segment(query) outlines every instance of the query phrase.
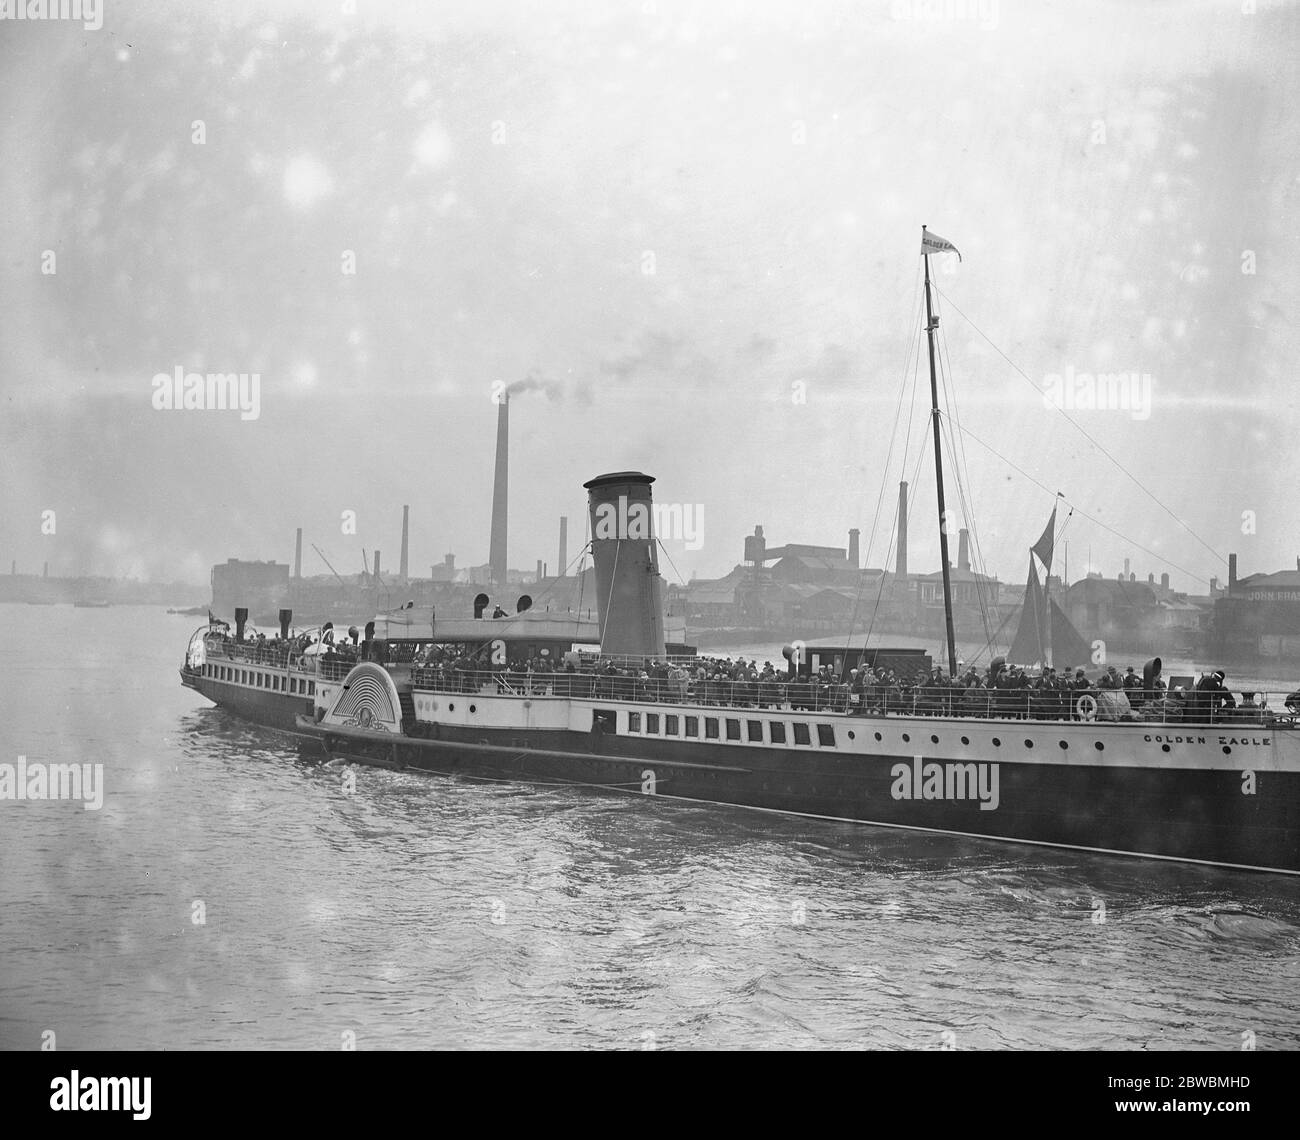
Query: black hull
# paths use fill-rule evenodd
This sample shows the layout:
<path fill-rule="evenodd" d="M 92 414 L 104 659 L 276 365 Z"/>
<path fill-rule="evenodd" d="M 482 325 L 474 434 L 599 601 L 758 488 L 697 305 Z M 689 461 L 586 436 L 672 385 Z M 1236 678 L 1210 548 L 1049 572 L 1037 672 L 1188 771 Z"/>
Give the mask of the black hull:
<path fill-rule="evenodd" d="M 254 723 L 299 734 L 297 719 L 300 715 L 311 718 L 315 705 L 310 697 L 254 689 L 200 675 L 182 674 L 183 683 L 206 697 L 218 706 Z"/>
<path fill-rule="evenodd" d="M 438 735 L 431 739 L 337 727 L 323 728 L 304 718 L 297 725 L 302 732 L 319 737 L 327 753 L 353 760 L 444 774 L 570 782 L 621 791 L 884 826 L 1264 871 L 1300 873 L 1300 773 L 1259 771 L 1255 795 L 1241 794 L 1241 772 L 1140 766 L 1000 762 L 998 802 L 991 810 L 976 799 L 898 799 L 900 757 L 765 748 L 739 749 L 720 744 L 629 738 L 598 733 L 429 726 Z"/>

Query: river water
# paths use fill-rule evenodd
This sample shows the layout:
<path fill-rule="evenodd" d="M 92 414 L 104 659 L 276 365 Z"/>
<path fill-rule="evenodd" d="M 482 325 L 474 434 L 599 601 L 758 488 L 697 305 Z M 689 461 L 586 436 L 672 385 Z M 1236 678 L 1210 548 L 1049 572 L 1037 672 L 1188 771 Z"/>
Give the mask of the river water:
<path fill-rule="evenodd" d="M 85 609 L 0 605 L 0 761 L 102 763 L 106 791 L 100 811 L 67 801 L 0 801 L 0 1047 L 35 1049 L 52 1033 L 59 1048 L 396 1047 L 1235 1049 L 1300 1047 L 1300 880 L 811 821 L 521 783 L 481 783 L 360 768 L 350 791 L 345 773 L 300 754 L 294 737 L 245 725 L 180 686 L 176 670 L 195 620 L 144 608 Z"/>

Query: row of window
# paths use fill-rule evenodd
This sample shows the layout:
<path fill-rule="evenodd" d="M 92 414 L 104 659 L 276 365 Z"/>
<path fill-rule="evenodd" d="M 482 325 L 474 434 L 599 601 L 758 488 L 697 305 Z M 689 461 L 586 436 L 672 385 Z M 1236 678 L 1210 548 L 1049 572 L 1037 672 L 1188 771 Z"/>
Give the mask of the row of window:
<path fill-rule="evenodd" d="M 315 684 L 314 680 L 292 676 L 284 677 L 278 674 L 208 663 L 204 667 L 205 674 L 215 679 L 275 691 L 282 691 L 294 695 L 315 696 Z"/>
<path fill-rule="evenodd" d="M 786 722 L 676 714 L 646 713 L 631 711 L 627 714 L 627 732 L 645 735 L 693 738 L 701 738 L 701 721 L 703 721 L 703 739 L 714 740 L 725 739 L 729 741 L 742 741 L 742 724 L 745 733 L 743 740 L 752 743 L 767 743 L 783 745 L 789 743 Z M 791 725 L 794 745 L 811 746 L 812 742 L 809 723 L 796 721 Z M 826 747 L 836 747 L 834 725 L 817 723 L 817 744 Z M 611 717 L 618 715 L 611 712 L 605 715 Z"/>

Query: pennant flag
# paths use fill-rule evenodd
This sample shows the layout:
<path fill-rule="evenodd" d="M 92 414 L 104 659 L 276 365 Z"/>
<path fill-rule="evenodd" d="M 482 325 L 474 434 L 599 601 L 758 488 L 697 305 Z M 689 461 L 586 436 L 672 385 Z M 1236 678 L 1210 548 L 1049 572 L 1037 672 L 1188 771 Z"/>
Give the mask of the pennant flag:
<path fill-rule="evenodd" d="M 944 252 L 956 252 L 960 263 L 961 255 L 954 245 L 945 239 L 930 232 L 923 225 L 922 244 L 922 254 L 925 255 Z"/>
<path fill-rule="evenodd" d="M 1050 577 L 1053 553 L 1056 513 L 1055 505 L 1046 528 L 1039 540 L 1030 549 L 1038 557 L 1045 567 L 1045 571 Z"/>

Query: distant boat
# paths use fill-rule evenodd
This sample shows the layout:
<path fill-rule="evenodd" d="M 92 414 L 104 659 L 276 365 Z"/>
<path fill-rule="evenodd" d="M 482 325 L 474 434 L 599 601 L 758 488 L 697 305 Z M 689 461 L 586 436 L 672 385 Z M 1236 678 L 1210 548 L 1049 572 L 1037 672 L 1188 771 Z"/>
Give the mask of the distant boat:
<path fill-rule="evenodd" d="M 52 600 L 40 600 L 30 599 L 25 603 L 29 605 L 46 606 L 52 606 L 56 604 L 56 602 Z"/>
<path fill-rule="evenodd" d="M 113 604 L 107 600 L 80 600 L 73 603 L 74 608 L 107 608 Z"/>

